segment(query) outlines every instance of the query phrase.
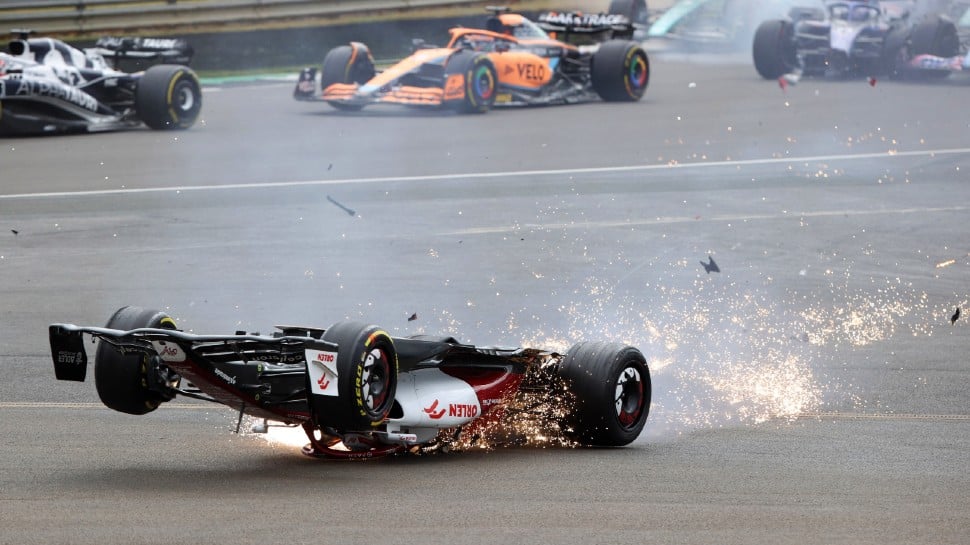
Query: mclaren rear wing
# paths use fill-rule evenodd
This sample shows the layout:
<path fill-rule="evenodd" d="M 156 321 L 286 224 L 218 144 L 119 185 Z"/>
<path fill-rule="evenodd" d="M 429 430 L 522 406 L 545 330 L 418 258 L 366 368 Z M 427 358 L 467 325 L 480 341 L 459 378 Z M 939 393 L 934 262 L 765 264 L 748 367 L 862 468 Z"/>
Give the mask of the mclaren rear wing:
<path fill-rule="evenodd" d="M 539 14 L 535 23 L 546 32 L 555 33 L 557 39 L 568 42 L 578 39 L 597 42 L 613 38 L 622 39 L 632 38 L 634 32 L 639 26 L 625 15 L 605 13 L 562 12 L 548 11 Z"/>

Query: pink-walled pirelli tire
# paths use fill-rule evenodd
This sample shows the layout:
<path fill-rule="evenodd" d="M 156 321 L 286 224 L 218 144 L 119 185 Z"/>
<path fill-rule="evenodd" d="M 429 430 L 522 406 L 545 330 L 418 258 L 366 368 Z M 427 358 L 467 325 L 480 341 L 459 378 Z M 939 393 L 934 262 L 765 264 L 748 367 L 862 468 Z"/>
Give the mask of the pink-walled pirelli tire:
<path fill-rule="evenodd" d="M 164 385 L 158 385 L 157 366 L 159 362 L 158 357 L 136 352 L 124 354 L 117 348 L 102 339 L 97 348 L 94 367 L 96 389 L 101 400 L 107 407 L 123 413 L 141 415 L 154 411 L 163 402 L 174 398 L 174 391 L 167 391 Z M 176 329 L 175 321 L 164 312 L 132 306 L 126 306 L 121 308 L 112 315 L 105 327 L 125 331 L 141 328 Z M 178 385 L 179 377 L 169 372 L 166 378 L 169 382 L 168 386 L 173 387 Z M 150 382 L 157 386 L 151 389 Z"/>
<path fill-rule="evenodd" d="M 337 375 L 337 395 L 329 396 L 310 394 L 311 409 L 315 423 L 322 428 L 328 428 L 340 432 L 373 430 L 384 422 L 394 403 L 398 377 L 398 360 L 393 341 L 388 334 L 376 326 L 354 321 L 337 322 L 323 333 L 322 340 L 336 344 L 338 348 L 335 364 Z M 308 391 L 313 392 L 313 384 L 308 384 Z"/>
<path fill-rule="evenodd" d="M 593 55 L 591 62 L 591 83 L 594 91 L 605 101 L 619 101 L 632 102 L 640 100 L 646 91 L 649 82 L 650 68 L 648 56 L 641 46 L 635 41 L 612 40 L 602 44 Z"/>
<path fill-rule="evenodd" d="M 174 130 L 187 129 L 194 124 L 200 113 L 202 105 L 201 86 L 195 73 L 189 68 L 179 65 L 155 65 L 147 69 L 139 80 L 135 93 L 135 110 L 139 119 L 152 129 L 161 130 Z"/>
<path fill-rule="evenodd" d="M 329 51 L 323 61 L 321 68 L 321 91 L 336 83 L 345 84 L 355 83 L 360 84 L 365 83 L 374 77 L 376 73 L 373 59 L 368 47 L 364 43 L 354 42 L 348 45 L 339 46 Z M 336 109 L 347 111 L 357 111 L 363 107 L 358 104 L 352 104 L 336 101 L 330 101 L 329 104 Z"/>
<path fill-rule="evenodd" d="M 460 113 L 470 114 L 487 112 L 494 104 L 497 96 L 498 84 L 498 77 L 497 72 L 493 64 L 486 54 L 469 50 L 459 50 L 450 57 L 445 68 L 445 105 L 450 108 Z"/>
<path fill-rule="evenodd" d="M 603 342 L 582 342 L 571 347 L 560 363 L 558 372 L 574 399 L 567 413 L 565 431 L 568 436 L 584 445 L 593 446 L 615 447 L 627 445 L 639 436 L 647 420 L 651 398 L 651 380 L 645 359 L 639 349 L 619 343 Z"/>

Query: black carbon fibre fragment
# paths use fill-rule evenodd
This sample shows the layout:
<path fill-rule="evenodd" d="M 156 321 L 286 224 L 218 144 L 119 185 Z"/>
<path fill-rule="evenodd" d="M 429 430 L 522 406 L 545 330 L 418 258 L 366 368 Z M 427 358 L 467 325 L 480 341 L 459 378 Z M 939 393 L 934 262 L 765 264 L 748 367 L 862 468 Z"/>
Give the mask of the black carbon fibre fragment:
<path fill-rule="evenodd" d="M 709 274 L 712 272 L 718 273 L 721 272 L 718 266 L 713 259 L 713 257 L 709 255 L 709 263 L 705 263 L 701 260 L 700 263 L 704 268 L 707 274 Z"/>

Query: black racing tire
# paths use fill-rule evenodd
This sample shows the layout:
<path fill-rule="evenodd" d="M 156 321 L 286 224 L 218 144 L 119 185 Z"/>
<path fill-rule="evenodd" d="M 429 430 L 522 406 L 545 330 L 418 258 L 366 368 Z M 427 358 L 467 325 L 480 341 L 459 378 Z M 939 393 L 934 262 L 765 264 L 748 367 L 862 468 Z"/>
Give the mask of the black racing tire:
<path fill-rule="evenodd" d="M 200 113 L 202 105 L 201 86 L 195 73 L 187 67 L 179 65 L 155 65 L 147 69 L 138 81 L 135 93 L 135 110 L 139 119 L 149 127 L 156 130 L 174 130 L 187 129 L 194 124 Z"/>
<path fill-rule="evenodd" d="M 463 114 L 479 114 L 488 112 L 494 104 L 498 93 L 498 75 L 493 63 L 485 53 L 462 49 L 456 52 L 448 59 L 445 69 L 444 91 L 445 95 L 444 102 L 445 106 Z M 460 88 L 461 89 L 456 99 L 452 97 L 452 93 Z"/>
<path fill-rule="evenodd" d="M 601 342 L 583 342 L 572 346 L 559 364 L 558 373 L 574 399 L 566 417 L 565 428 L 566 435 L 584 445 L 591 446 L 617 447 L 629 444 L 639 436 L 647 420 L 651 398 L 651 380 L 645 359 L 639 349 L 619 343 Z"/>
<path fill-rule="evenodd" d="M 960 42 L 956 27 L 953 22 L 937 15 L 925 17 L 914 26 L 910 34 L 908 52 L 910 58 L 925 54 L 946 58 L 952 57 L 959 54 Z M 950 70 L 921 70 L 913 74 L 918 77 L 941 79 L 950 76 Z"/>
<path fill-rule="evenodd" d="M 94 367 L 96 389 L 101 400 L 107 407 L 120 412 L 135 415 L 142 415 L 154 411 L 162 402 L 170 400 L 175 396 L 174 391 L 161 392 L 149 387 L 149 381 L 155 380 L 149 373 L 160 361 L 150 359 L 159 357 L 138 353 L 123 354 L 119 349 L 102 340 L 97 348 Z M 133 306 L 119 308 L 111 317 L 105 327 L 125 331 L 141 328 L 177 329 L 174 320 L 162 311 Z M 177 385 L 177 376 L 169 386 Z"/>
<path fill-rule="evenodd" d="M 337 396 L 309 395 L 315 423 L 320 427 L 332 429 L 339 432 L 372 430 L 384 422 L 395 401 L 399 365 L 397 355 L 392 338 L 376 326 L 354 321 L 346 321 L 335 324 L 324 332 L 321 340 L 337 344 L 338 348 L 335 364 L 337 372 Z"/>
<path fill-rule="evenodd" d="M 797 63 L 796 52 L 794 40 L 794 27 L 791 22 L 784 20 L 771 20 L 761 23 L 755 33 L 753 44 L 753 58 L 756 71 L 765 79 L 775 79 L 793 71 Z"/>
<path fill-rule="evenodd" d="M 646 24 L 648 21 L 648 15 L 647 2 L 644 0 L 612 0 L 609 5 L 608 14 L 627 16 L 631 23 L 640 24 Z"/>
<path fill-rule="evenodd" d="M 361 84 L 365 83 L 374 77 L 376 72 L 372 57 L 366 45 L 357 42 L 337 47 L 329 51 L 323 61 L 321 69 L 321 91 L 336 83 L 348 84 L 353 83 Z M 331 100 L 328 104 L 337 109 L 347 111 L 359 111 L 363 106 L 356 104 L 349 104 Z"/>
<path fill-rule="evenodd" d="M 593 55 L 591 61 L 591 84 L 594 91 L 605 101 L 617 101 L 632 102 L 640 100 L 644 94 L 649 83 L 650 69 L 649 58 L 641 46 L 636 41 L 612 40 L 603 43 Z"/>

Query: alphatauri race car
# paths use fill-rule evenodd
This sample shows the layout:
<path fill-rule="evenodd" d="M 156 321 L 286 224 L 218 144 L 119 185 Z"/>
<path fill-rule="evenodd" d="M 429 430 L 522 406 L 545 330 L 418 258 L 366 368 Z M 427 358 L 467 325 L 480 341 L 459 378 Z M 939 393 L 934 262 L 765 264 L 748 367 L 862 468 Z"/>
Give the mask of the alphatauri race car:
<path fill-rule="evenodd" d="M 639 101 L 646 90 L 650 73 L 648 55 L 637 42 L 630 40 L 635 26 L 625 14 L 544 13 L 534 22 L 521 15 L 494 8 L 483 29 L 451 28 L 449 43 L 444 47 L 429 46 L 418 40 L 413 54 L 378 74 L 368 46 L 355 42 L 331 50 L 324 59 L 318 81 L 316 68 L 304 68 L 300 74 L 294 93 L 296 100 L 323 101 L 340 110 L 358 110 L 367 105 L 378 103 L 451 109 L 464 113 L 484 113 L 494 106 L 563 104 L 589 101 L 598 98 L 608 101 Z M 593 44 L 579 45 L 571 42 L 584 37 Z"/>
<path fill-rule="evenodd" d="M 376 326 L 354 321 L 341 321 L 326 329 L 280 325 L 272 336 L 240 331 L 232 335 L 195 335 L 178 330 L 173 319 L 163 312 L 131 306 L 119 309 L 104 327 L 81 327 L 69 324 L 53 324 L 48 328 L 56 379 L 84 381 L 87 368 L 84 334 L 100 339 L 94 358 L 94 380 L 99 397 L 107 407 L 127 414 L 144 415 L 179 395 L 219 403 L 256 418 L 303 428 L 309 440 L 302 453 L 313 457 L 343 459 L 370 458 L 403 453 L 426 453 L 471 443 L 496 430 L 511 438 L 515 429 L 558 435 L 565 445 L 621 447 L 637 439 L 647 419 L 651 398 L 651 382 L 647 364 L 639 349 L 616 342 L 583 342 L 574 345 L 564 354 L 533 348 L 480 347 L 461 343 L 452 337 L 393 337 Z"/>
<path fill-rule="evenodd" d="M 822 75 L 841 77 L 854 75 L 875 76 L 945 77 L 953 69 L 943 64 L 952 64 L 960 49 L 960 42 L 956 27 L 946 16 L 935 13 L 917 14 L 915 2 L 906 0 L 828 1 L 823 9 L 814 7 L 793 7 L 787 19 L 765 21 L 759 27 L 754 37 L 753 48 L 754 65 L 758 73 L 768 80 L 784 76 L 795 81 L 802 76 Z"/>
<path fill-rule="evenodd" d="M 200 112 L 202 101 L 200 84 L 194 72 L 182 64 L 191 60 L 192 50 L 183 40 L 148 38 L 101 38 L 94 48 L 82 51 L 54 38 L 30 38 L 27 31 L 16 31 L 18 37 L 9 43 L 7 52 L 0 52 L 0 135 L 111 131 L 146 125 L 154 129 L 184 129 L 193 125 Z M 154 64 L 143 71 L 128 73 L 118 70 L 117 66 L 131 62 Z"/>

